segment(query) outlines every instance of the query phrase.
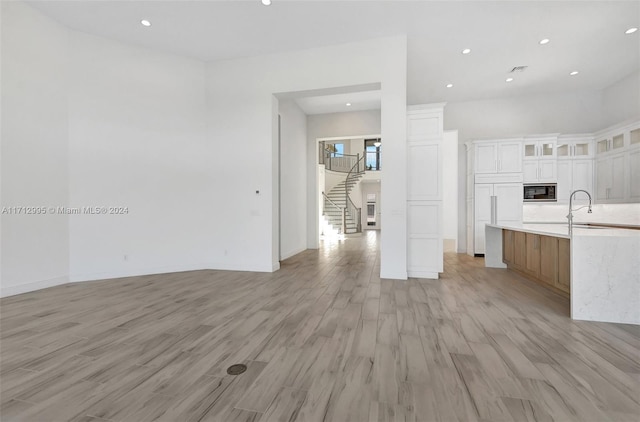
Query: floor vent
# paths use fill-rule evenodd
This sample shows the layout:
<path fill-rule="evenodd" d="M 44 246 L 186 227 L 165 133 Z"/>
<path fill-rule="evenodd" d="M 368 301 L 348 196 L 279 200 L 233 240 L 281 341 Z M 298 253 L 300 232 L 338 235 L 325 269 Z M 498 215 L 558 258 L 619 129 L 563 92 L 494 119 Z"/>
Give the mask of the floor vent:
<path fill-rule="evenodd" d="M 232 375 L 237 375 L 241 374 L 245 372 L 247 368 L 247 366 L 243 364 L 234 364 L 227 369 L 227 374 Z"/>

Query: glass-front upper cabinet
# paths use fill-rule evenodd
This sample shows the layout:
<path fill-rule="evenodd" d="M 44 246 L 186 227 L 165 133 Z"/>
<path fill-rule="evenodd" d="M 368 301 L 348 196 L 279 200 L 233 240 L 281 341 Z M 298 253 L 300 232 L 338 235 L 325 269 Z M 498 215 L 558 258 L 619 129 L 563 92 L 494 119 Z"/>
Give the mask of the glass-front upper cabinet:
<path fill-rule="evenodd" d="M 630 133 L 630 145 L 632 146 L 636 145 L 640 145 L 640 128 L 629 131 L 631 132 Z"/>
<path fill-rule="evenodd" d="M 551 138 L 537 139 L 535 140 L 531 139 L 529 140 L 525 139 L 524 144 L 524 158 L 529 159 L 552 158 L 556 156 L 556 137 Z"/>
<path fill-rule="evenodd" d="M 600 154 L 613 151 L 622 149 L 625 145 L 624 138 L 624 133 L 621 133 L 599 139 L 596 143 L 597 154 Z"/>
<path fill-rule="evenodd" d="M 558 138 L 557 146 L 556 150 L 558 158 L 588 158 L 593 156 L 593 138 L 588 135 L 563 135 Z"/>

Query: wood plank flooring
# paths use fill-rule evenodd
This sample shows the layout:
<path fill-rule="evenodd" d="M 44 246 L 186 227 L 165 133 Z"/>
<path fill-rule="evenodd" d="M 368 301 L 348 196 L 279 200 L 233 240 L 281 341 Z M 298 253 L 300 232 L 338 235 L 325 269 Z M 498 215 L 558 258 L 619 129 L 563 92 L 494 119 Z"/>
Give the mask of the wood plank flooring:
<path fill-rule="evenodd" d="M 377 421 L 636 421 L 640 420 L 640 327 L 571 321 L 568 301 L 506 270 L 484 268 L 482 259 L 453 254 L 446 255 L 445 272 L 440 280 L 380 280 L 378 234 L 371 232 L 339 242 L 328 242 L 318 251 L 308 250 L 284 262 L 280 271 L 272 274 L 242 272 L 202 271 L 136 277 L 66 285 L 1 299 L 0 417 L 2 421 Z M 238 376 L 226 375 L 226 368 L 235 363 L 246 363 L 248 371 Z"/>

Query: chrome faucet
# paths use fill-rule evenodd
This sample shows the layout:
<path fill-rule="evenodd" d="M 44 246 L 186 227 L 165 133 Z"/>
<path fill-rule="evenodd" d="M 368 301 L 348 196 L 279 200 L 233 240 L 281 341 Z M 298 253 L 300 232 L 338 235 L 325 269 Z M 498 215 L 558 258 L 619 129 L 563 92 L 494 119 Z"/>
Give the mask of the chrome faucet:
<path fill-rule="evenodd" d="M 568 223 L 568 231 L 570 236 L 572 234 L 573 216 L 573 212 L 584 208 L 584 206 L 574 210 L 572 206 L 572 200 L 575 194 L 579 192 L 583 192 L 587 194 L 589 201 L 588 209 L 588 213 L 592 213 L 592 199 L 590 193 L 585 190 L 575 190 L 570 194 L 569 201 L 569 214 L 567 215 Z"/>

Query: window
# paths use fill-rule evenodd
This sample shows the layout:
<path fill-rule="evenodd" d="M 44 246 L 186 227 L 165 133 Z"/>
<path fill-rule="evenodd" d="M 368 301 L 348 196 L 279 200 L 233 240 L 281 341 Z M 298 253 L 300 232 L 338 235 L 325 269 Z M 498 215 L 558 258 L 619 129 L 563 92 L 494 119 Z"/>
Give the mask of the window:
<path fill-rule="evenodd" d="M 365 139 L 366 163 L 366 169 L 373 171 L 381 170 L 381 150 L 380 152 L 381 145 L 381 141 L 378 137 L 377 139 Z"/>
<path fill-rule="evenodd" d="M 331 157 L 340 157 L 344 155 L 344 144 L 342 143 L 327 143 L 326 145 L 326 149 L 330 154 Z"/>
<path fill-rule="evenodd" d="M 334 157 L 339 156 L 343 156 L 344 154 L 344 144 L 340 143 L 341 144 L 333 144 L 335 149 L 333 153 L 333 155 Z"/>

